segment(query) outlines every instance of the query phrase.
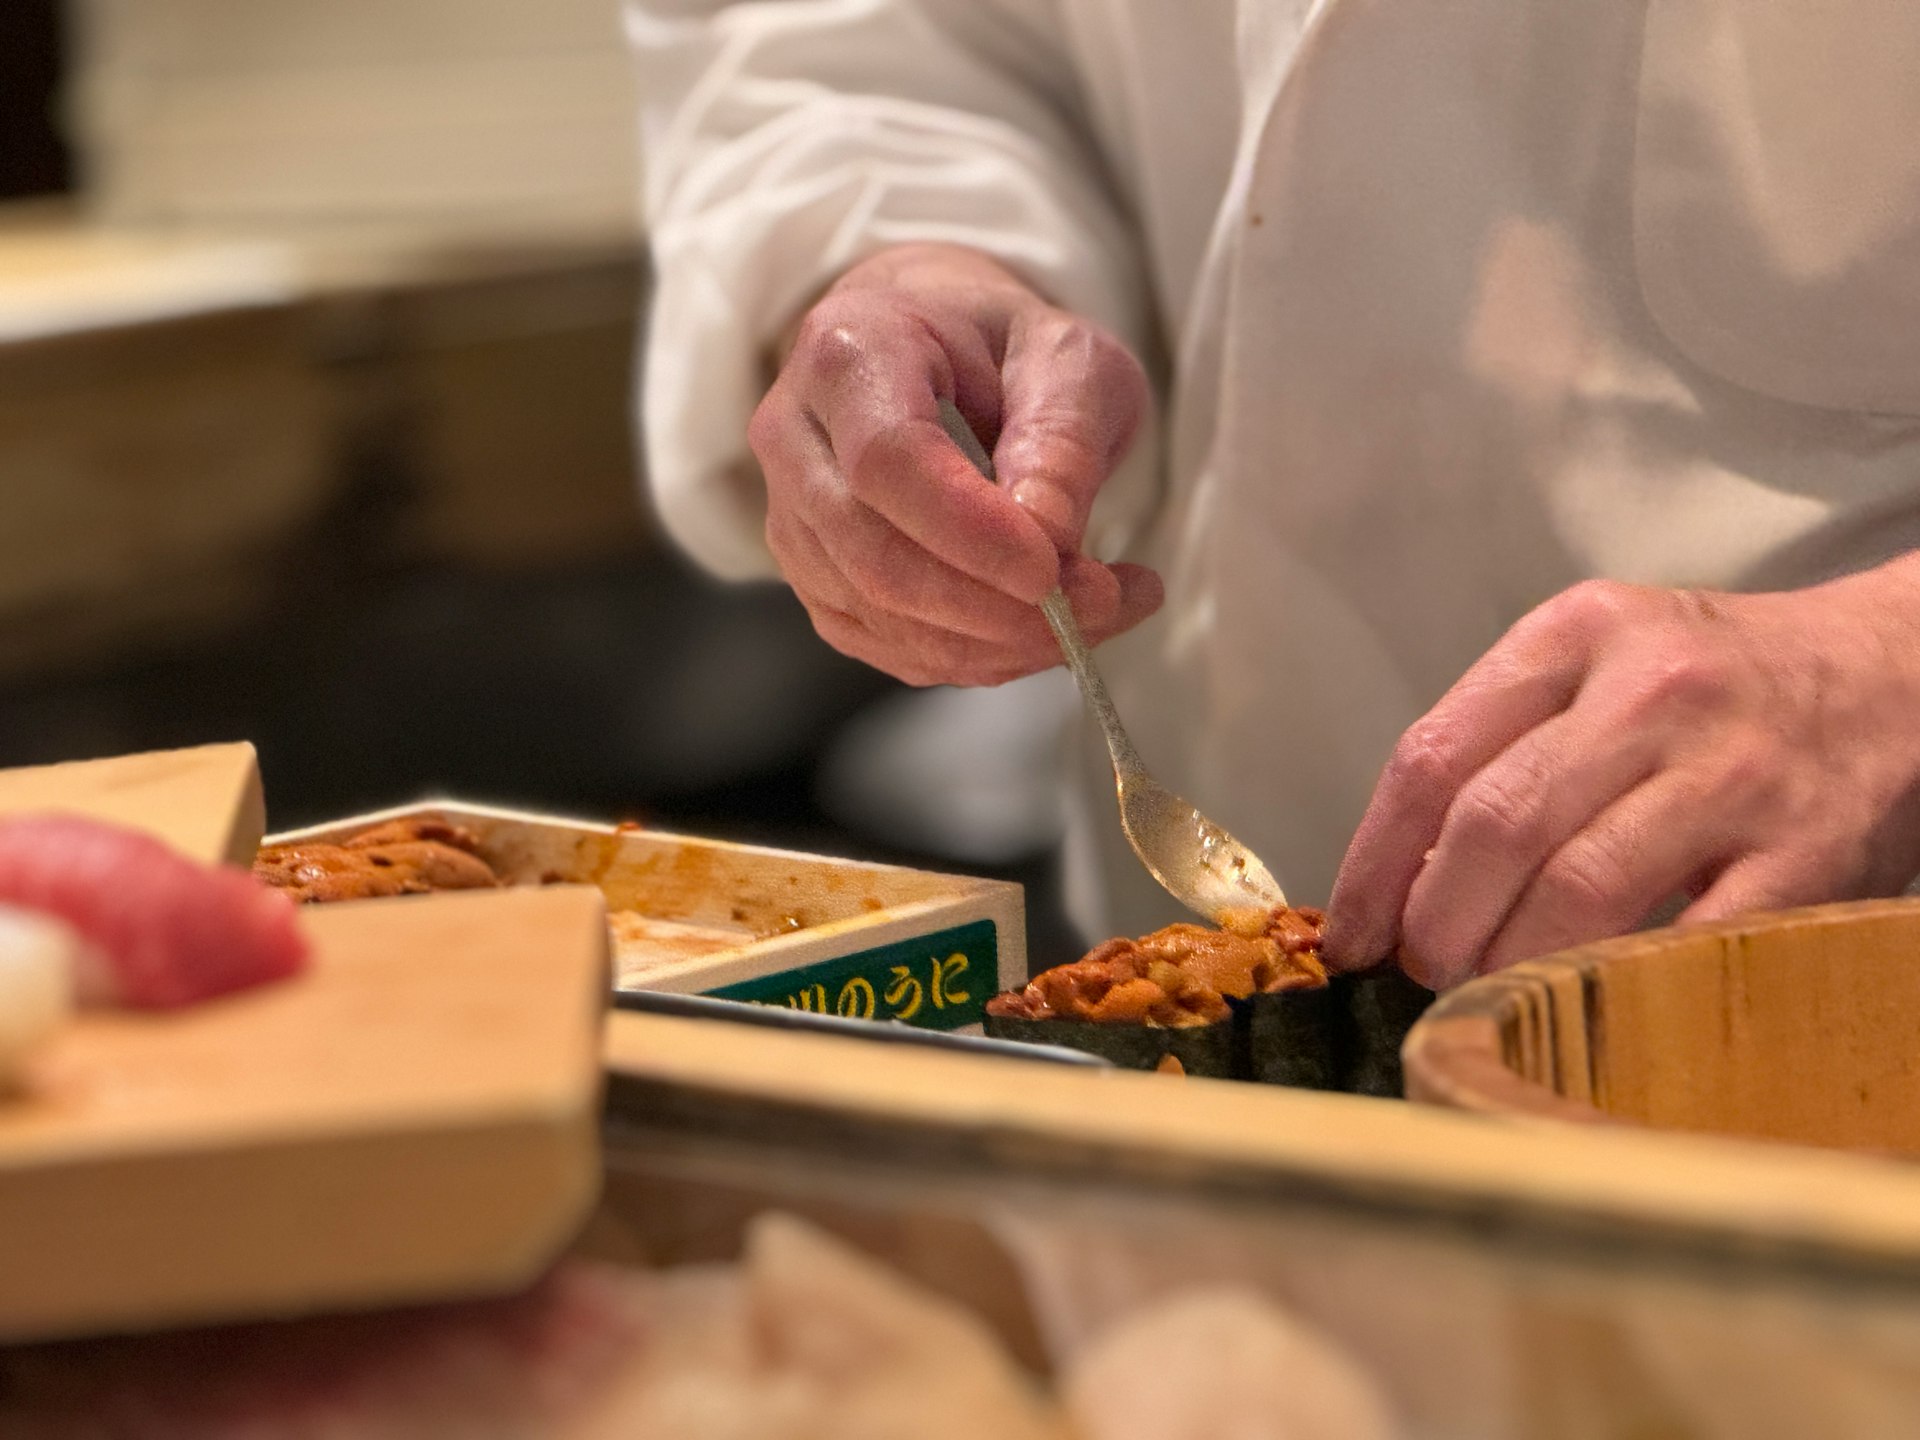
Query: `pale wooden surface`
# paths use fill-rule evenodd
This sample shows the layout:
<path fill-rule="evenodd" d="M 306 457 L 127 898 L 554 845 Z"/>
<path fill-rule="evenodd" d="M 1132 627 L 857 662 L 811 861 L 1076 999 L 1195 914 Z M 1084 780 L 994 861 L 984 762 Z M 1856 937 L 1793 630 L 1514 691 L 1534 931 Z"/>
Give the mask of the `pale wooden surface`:
<path fill-rule="evenodd" d="M 1442 999 L 1409 1037 L 1406 1052 L 1410 1092 L 1437 1103 L 1494 1113 L 1544 1114 L 1861 1149 L 1920 1153 L 1920 901 L 1891 900 L 1820 907 L 1709 926 L 1657 931 L 1569 951 L 1470 984 Z"/>
<path fill-rule="evenodd" d="M 598 1188 L 598 1031 L 608 972 L 603 904 L 577 886 L 423 897 L 312 909 L 301 916 L 316 953 L 308 974 L 180 1013 L 88 1013 L 32 1059 L 20 1095 L 0 1104 L 0 1338 L 19 1338 L 382 1305 L 524 1284 L 566 1244 Z"/>
<path fill-rule="evenodd" d="M 838 1133 L 904 1131 L 987 1165 L 1054 1155 L 1070 1166 L 1097 1160 L 1110 1173 L 1178 1177 L 1194 1187 L 1235 1189 L 1307 1178 L 1333 1195 L 1415 1206 L 1436 1215 L 1498 1212 L 1504 1223 L 1570 1233 L 1583 1229 L 1661 1237 L 1690 1236 L 1703 1250 L 1758 1248 L 1920 1276 L 1920 1168 L 1888 1159 L 1611 1128 L 1598 1130 L 1535 1122 L 1501 1122 L 1424 1107 L 1276 1087 L 975 1059 L 618 1012 L 609 1018 L 607 1057 L 612 1074 L 685 1095 L 773 1136 L 795 1110 L 833 1116 Z"/>
<path fill-rule="evenodd" d="M 0 817 L 54 811 L 75 814 L 148 833 L 191 859 L 210 864 L 250 865 L 265 826 L 264 798 L 255 749 L 250 743 L 239 742 L 45 766 L 0 770 Z"/>

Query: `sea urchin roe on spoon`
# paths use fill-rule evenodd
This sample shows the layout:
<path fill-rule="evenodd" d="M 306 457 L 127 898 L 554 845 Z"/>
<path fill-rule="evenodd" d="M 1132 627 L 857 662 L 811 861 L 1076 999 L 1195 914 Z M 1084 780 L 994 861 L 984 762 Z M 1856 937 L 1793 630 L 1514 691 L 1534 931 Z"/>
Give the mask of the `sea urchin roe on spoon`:
<path fill-rule="evenodd" d="M 1230 912 L 1223 929 L 1178 923 L 1138 939 L 1111 939 L 1080 960 L 1042 972 L 1023 989 L 996 996 L 987 1003 L 989 1014 L 1012 1019 L 1068 1019 L 1177 1028 L 1209 1024 L 1229 1014 L 1228 1000 L 1324 985 L 1327 977 L 1318 953 L 1321 911 L 1282 908 Z"/>

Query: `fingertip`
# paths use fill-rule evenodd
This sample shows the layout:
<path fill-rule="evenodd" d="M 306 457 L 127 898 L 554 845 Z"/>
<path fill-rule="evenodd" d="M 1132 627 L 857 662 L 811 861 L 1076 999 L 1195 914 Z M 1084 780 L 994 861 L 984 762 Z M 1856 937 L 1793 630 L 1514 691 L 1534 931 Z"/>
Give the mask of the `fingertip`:
<path fill-rule="evenodd" d="M 1122 597 L 1120 584 L 1107 567 L 1084 556 L 1073 555 L 1060 558 L 1060 586 L 1070 600 L 1077 622 L 1088 633 L 1104 633 L 1113 621 L 1120 607 Z"/>
<path fill-rule="evenodd" d="M 1056 589 L 1065 589 L 1067 575 L 1061 555 L 1049 542 L 1031 546 L 1023 544 L 1018 555 L 1012 557 L 1000 570 L 1000 588 L 1017 599 L 1029 605 L 1037 606 Z"/>
<path fill-rule="evenodd" d="M 1463 974 L 1454 974 L 1444 966 L 1431 962 L 1426 957 L 1402 952 L 1394 957 L 1401 970 L 1415 983 L 1432 992 L 1442 993 L 1468 977 Z"/>
<path fill-rule="evenodd" d="M 1371 814 L 1364 819 L 1339 867 L 1327 905 L 1328 917 L 1323 931 L 1321 953 L 1329 968 L 1344 973 L 1368 970 L 1393 957 L 1398 946 L 1404 953 L 1401 918 L 1407 886 L 1400 887 L 1398 900 L 1379 872 L 1379 856 L 1371 838 Z"/>
<path fill-rule="evenodd" d="M 1165 588 L 1163 579 L 1157 572 L 1146 566 L 1122 562 L 1107 567 L 1118 583 L 1120 594 L 1120 615 L 1122 628 L 1128 628 L 1143 621 L 1160 610 L 1165 602 Z"/>
<path fill-rule="evenodd" d="M 1349 908 L 1341 906 L 1337 892 L 1323 933 L 1321 949 L 1322 959 L 1330 970 L 1340 973 L 1368 970 L 1388 957 L 1390 941 L 1370 937 L 1371 928 L 1364 919 L 1354 916 Z"/>

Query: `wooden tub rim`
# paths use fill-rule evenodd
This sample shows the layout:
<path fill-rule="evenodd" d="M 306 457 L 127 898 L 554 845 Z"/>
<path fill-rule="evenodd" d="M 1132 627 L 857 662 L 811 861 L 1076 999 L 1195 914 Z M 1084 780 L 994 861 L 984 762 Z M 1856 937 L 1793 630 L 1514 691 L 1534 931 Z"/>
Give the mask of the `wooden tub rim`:
<path fill-rule="evenodd" d="M 1601 969 L 1624 960 L 1654 957 L 1677 946 L 1715 939 L 1729 946 L 1759 934 L 1791 929 L 1851 926 L 1867 921 L 1920 916 L 1920 896 L 1838 902 L 1754 913 L 1728 920 L 1675 925 L 1573 947 L 1476 978 L 1440 995 L 1409 1033 L 1402 1050 L 1408 1100 L 1486 1115 L 1551 1119 L 1586 1125 L 1626 1125 L 1593 1104 L 1571 1098 L 1516 1071 L 1508 1039 L 1524 1008 L 1537 1003 L 1550 1013 L 1554 1004 L 1551 982 L 1571 979 L 1590 991 Z"/>

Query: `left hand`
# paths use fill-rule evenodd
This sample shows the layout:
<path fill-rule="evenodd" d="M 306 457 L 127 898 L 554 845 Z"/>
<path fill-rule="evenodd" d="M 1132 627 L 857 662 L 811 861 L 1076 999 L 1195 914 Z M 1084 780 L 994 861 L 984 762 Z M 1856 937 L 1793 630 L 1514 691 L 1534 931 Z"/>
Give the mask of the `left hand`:
<path fill-rule="evenodd" d="M 1360 968 L 1394 953 L 1413 978 L 1439 989 L 1539 954 L 1630 931 L 1675 897 L 1690 897 L 1682 921 L 1900 891 L 1920 870 L 1920 557 L 1909 556 L 1876 570 L 1799 592 L 1749 595 L 1663 590 L 1595 580 L 1571 588 L 1525 617 L 1399 742 L 1342 865 L 1331 901 L 1326 953 L 1336 969 Z"/>

